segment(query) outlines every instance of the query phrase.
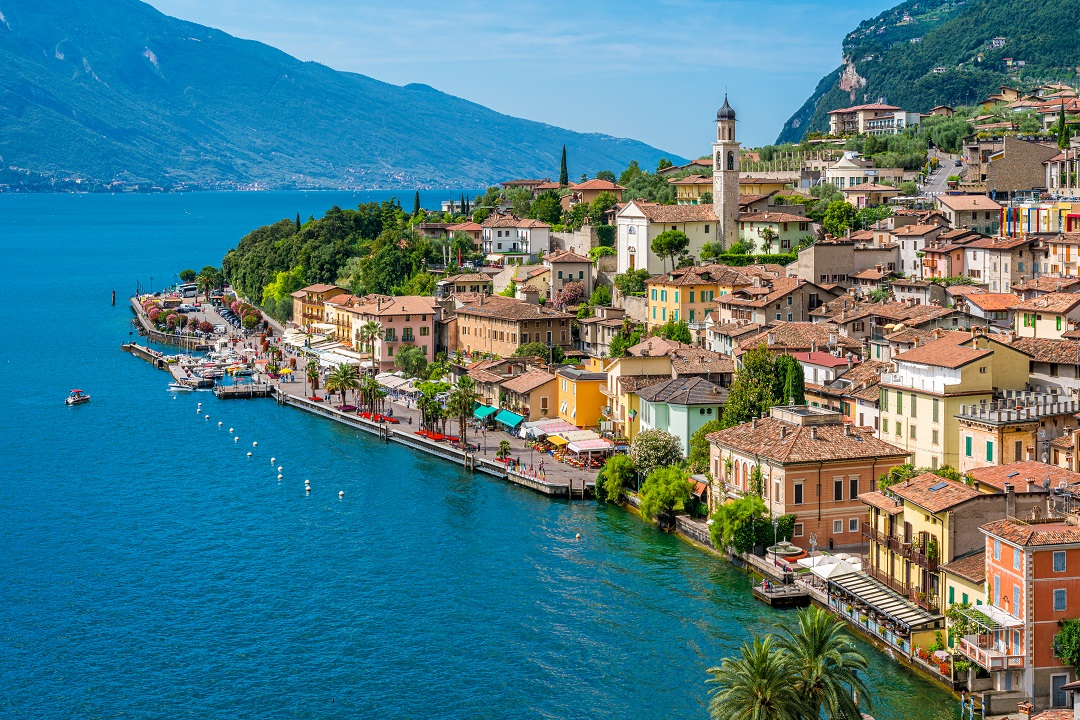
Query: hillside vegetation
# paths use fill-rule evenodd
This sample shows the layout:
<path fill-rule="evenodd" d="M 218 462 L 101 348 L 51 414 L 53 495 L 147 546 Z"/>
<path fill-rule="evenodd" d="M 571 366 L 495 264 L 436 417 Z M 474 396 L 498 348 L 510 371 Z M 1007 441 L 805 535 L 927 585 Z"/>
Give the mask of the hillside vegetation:
<path fill-rule="evenodd" d="M 654 165 L 664 153 L 643 143 L 597 134 L 582 134 L 505 115 L 423 85 L 394 86 L 365 76 L 299 60 L 266 45 L 236 38 L 217 30 L 172 18 L 137 0 L 4 0 L 0 7 L 0 182 L 38 189 L 73 186 L 73 178 L 84 180 L 80 187 L 97 187 L 115 180 L 131 186 L 322 188 L 473 188 L 514 177 L 558 177 L 561 148 L 566 145 L 572 174 L 626 166 L 633 158 Z"/>
<path fill-rule="evenodd" d="M 843 64 L 823 79 L 803 106 L 786 122 L 777 143 L 799 142 L 810 131 L 828 131 L 828 111 L 885 98 L 889 103 L 910 111 L 925 112 L 937 105 L 971 105 L 996 92 L 1002 83 L 1030 87 L 1045 81 L 1077 82 L 1080 63 L 1080 0 L 908 0 L 863 23 L 843 40 Z M 1024 68 L 1007 67 L 1004 59 L 1024 60 Z M 1005 47 L 991 48 L 994 37 L 1005 37 Z"/>

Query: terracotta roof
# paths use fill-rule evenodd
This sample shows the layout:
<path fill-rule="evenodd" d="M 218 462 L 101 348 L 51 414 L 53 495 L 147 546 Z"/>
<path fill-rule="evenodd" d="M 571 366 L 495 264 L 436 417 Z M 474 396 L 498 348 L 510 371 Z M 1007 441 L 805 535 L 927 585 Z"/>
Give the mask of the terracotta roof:
<path fill-rule="evenodd" d="M 831 334 L 837 335 L 834 347 L 858 353 L 862 347 L 861 343 L 839 333 L 836 325 L 829 323 L 791 322 L 779 322 L 752 336 L 742 338 L 739 342 L 738 355 L 764 342 L 772 352 L 787 352 L 801 350 L 808 350 L 812 347 L 819 348 L 828 348 Z M 770 333 L 773 335 L 773 344 L 768 342 Z"/>
<path fill-rule="evenodd" d="M 653 336 L 627 349 L 627 354 L 631 356 L 652 357 L 669 355 L 673 350 L 684 348 L 688 348 L 691 346 L 675 341 L 671 341 L 658 336 Z"/>
<path fill-rule="evenodd" d="M 860 230 L 852 232 L 847 236 L 847 240 L 858 241 L 872 240 L 874 236 L 871 230 L 865 229 L 867 230 Z"/>
<path fill-rule="evenodd" d="M 896 500 L 879 491 L 873 491 L 859 494 L 856 498 L 865 504 L 867 504 L 891 515 L 897 514 L 903 510 L 903 503 Z"/>
<path fill-rule="evenodd" d="M 713 181 L 712 177 L 709 177 L 697 175 L 689 175 L 685 177 L 676 179 L 669 179 L 668 182 L 674 185 L 704 185 L 702 184 L 712 185 Z"/>
<path fill-rule="evenodd" d="M 1027 280 L 1024 282 L 1013 286 L 1014 290 L 1023 292 L 1028 290 L 1041 291 L 1049 293 L 1054 292 L 1061 292 L 1080 287 L 1080 278 L 1068 277 L 1055 277 L 1041 276 L 1041 277 Z"/>
<path fill-rule="evenodd" d="M 658 383 L 664 382 L 670 379 L 670 375 L 620 375 L 617 380 L 621 392 L 626 393 L 631 393 Z"/>
<path fill-rule="evenodd" d="M 1029 356 L 1037 362 L 1068 364 L 1076 365 L 1080 364 L 1080 341 L 1071 339 L 1029 338 L 1018 338 L 1009 343 L 1011 347 Z"/>
<path fill-rule="evenodd" d="M 877 400 L 879 396 L 878 386 L 881 374 L 892 367 L 890 363 L 874 360 L 868 360 L 855 364 L 852 368 L 835 379 L 827 386 L 831 389 L 844 391 L 843 394 L 869 399 Z M 866 394 L 864 398 L 861 393 Z"/>
<path fill-rule="evenodd" d="M 856 279 L 860 279 L 878 281 L 885 277 L 891 273 L 885 272 L 880 272 L 875 269 L 867 269 L 850 275 L 849 277 Z"/>
<path fill-rule="evenodd" d="M 905 327 L 904 329 L 887 335 L 884 338 L 891 343 L 904 344 L 910 344 L 917 341 L 921 343 L 929 339 L 933 339 L 933 332 L 930 330 L 925 330 L 917 328 Z"/>
<path fill-rule="evenodd" d="M 699 377 L 679 377 L 638 389 L 637 393 L 640 399 L 650 402 L 683 405 L 706 405 L 723 404 L 727 399 L 729 390 Z"/>
<path fill-rule="evenodd" d="M 1041 490 L 1044 481 L 1049 477 L 1051 488 L 1057 488 L 1061 482 L 1071 485 L 1080 482 L 1080 474 L 1064 468 L 1035 461 L 1021 461 L 1004 465 L 970 469 L 966 474 L 971 478 L 1001 491 L 1005 488 L 1003 483 L 1010 482 L 1018 492 L 1026 492 L 1029 480 L 1033 480 Z"/>
<path fill-rule="evenodd" d="M 566 263 L 584 263 L 591 264 L 592 261 L 589 258 L 567 250 L 557 250 L 548 254 L 544 259 L 546 262 L 555 263 L 565 262 Z"/>
<path fill-rule="evenodd" d="M 478 232 L 483 229 L 480 224 L 470 221 L 462 223 L 448 226 L 447 230 L 454 232 L 458 231 L 465 232 Z"/>
<path fill-rule="evenodd" d="M 475 282 L 488 283 L 492 282 L 492 278 L 486 274 L 478 273 L 467 273 L 446 277 L 442 282 Z"/>
<path fill-rule="evenodd" d="M 987 292 L 986 289 L 977 285 L 960 285 L 956 286 L 950 286 L 945 289 L 947 294 L 952 297 L 961 296 L 969 296 L 975 294 L 981 294 Z"/>
<path fill-rule="evenodd" d="M 1050 313 L 1067 313 L 1080 304 L 1080 293 L 1070 293 L 1052 292 L 1020 302 L 1013 308 L 1018 311 L 1030 310 L 1035 311 L 1042 311 Z"/>
<path fill-rule="evenodd" d="M 1017 305 L 1021 302 L 1018 297 L 1010 293 L 977 293 L 966 296 L 967 302 L 985 311 L 998 311 L 1007 310 Z"/>
<path fill-rule="evenodd" d="M 942 571 L 955 575 L 976 584 L 982 584 L 985 580 L 985 547 L 976 551 L 966 554 L 940 566 Z"/>
<path fill-rule="evenodd" d="M 843 424 L 806 426 L 789 423 L 773 417 L 768 417 L 753 421 L 707 435 L 710 442 L 764 458 L 777 463 L 827 462 L 880 457 L 904 458 L 908 456 L 907 451 L 875 438 L 873 429 L 852 427 L 848 435 Z M 811 434 L 816 430 L 816 440 Z"/>
<path fill-rule="evenodd" d="M 932 513 L 945 511 L 982 495 L 966 484 L 943 478 L 935 474 L 927 472 L 889 487 L 887 491 Z"/>
<path fill-rule="evenodd" d="M 831 111 L 827 114 L 851 113 L 863 110 L 881 110 L 885 111 L 892 110 L 899 110 L 902 108 L 882 103 L 869 103 L 871 104 L 866 104 L 843 108 Z"/>
<path fill-rule="evenodd" d="M 498 296 L 489 296 L 477 302 L 464 305 L 457 310 L 458 314 L 497 318 L 517 321 L 524 320 L 533 320 L 568 319 L 574 316 L 524 301 Z"/>
<path fill-rule="evenodd" d="M 332 284 L 320 284 L 315 284 L 302 288 L 300 292 L 325 292 L 329 290 L 337 289 L 346 292 L 342 289 Z"/>
<path fill-rule="evenodd" d="M 1069 233 L 1063 233 L 1059 234 L 1056 241 L 1059 243 L 1074 245 L 1080 244 L 1080 232 L 1073 232 Z"/>
<path fill-rule="evenodd" d="M 894 236 L 922 236 L 940 230 L 940 226 L 932 224 L 915 224 L 899 227 L 889 233 Z"/>
<path fill-rule="evenodd" d="M 738 200 L 740 207 L 748 206 L 766 199 L 776 194 L 776 191 L 768 193 L 748 193 L 739 195 Z"/>
<path fill-rule="evenodd" d="M 960 331 L 950 331 L 939 338 L 897 355 L 894 359 L 901 362 L 909 362 L 947 368 L 958 368 L 992 354 L 992 350 L 969 347 L 962 345 L 973 337 L 971 333 Z"/>
<path fill-rule="evenodd" d="M 574 367 L 562 367 L 556 370 L 556 375 L 567 378 L 575 382 L 584 381 L 606 381 L 608 375 L 603 372 L 596 372 Z"/>
<path fill-rule="evenodd" d="M 1032 243 L 1031 237 L 990 237 L 984 236 L 977 238 L 971 242 L 966 244 L 964 247 L 984 249 L 989 251 L 1004 250 L 1010 250 Z"/>
<path fill-rule="evenodd" d="M 751 286 L 737 289 L 734 293 L 720 297 L 717 301 L 722 305 L 731 305 L 743 307 L 765 307 L 806 285 L 814 285 L 799 278 L 793 277 L 781 277 L 773 280 L 770 287 L 763 287 L 759 288 Z M 750 298 L 740 297 L 747 294 L 754 296 Z"/>
<path fill-rule="evenodd" d="M 632 201 L 632 205 L 636 206 L 650 222 L 659 223 L 707 222 L 716 222 L 717 218 L 711 205 L 663 205 L 639 201 Z"/>
<path fill-rule="evenodd" d="M 736 339 L 751 333 L 756 333 L 760 331 L 763 326 L 757 323 L 749 323 L 730 322 L 714 324 L 711 330 L 715 333 Z"/>
<path fill-rule="evenodd" d="M 671 354 L 672 370 L 679 376 L 733 373 L 735 369 L 733 359 L 729 356 L 703 348 L 681 348 L 674 350 Z"/>
<path fill-rule="evenodd" d="M 846 367 L 849 361 L 845 358 L 838 357 L 822 351 L 806 352 L 799 352 L 797 351 L 790 354 L 801 362 L 824 367 Z M 851 362 L 857 363 L 858 359 Z"/>
<path fill-rule="evenodd" d="M 486 219 L 481 226 L 484 228 L 550 228 L 550 225 L 541 221 L 533 219 L 521 219 L 511 215 L 501 216 L 495 215 Z"/>
<path fill-rule="evenodd" d="M 982 531 L 989 535 L 1023 547 L 1030 546 L 1043 546 L 1080 543 L 1080 527 L 1068 525 L 1063 522 L 1028 524 L 1021 524 L 1008 519 L 1002 519 L 985 524 L 981 527 Z"/>
<path fill-rule="evenodd" d="M 740 212 L 738 215 L 738 222 L 767 223 L 788 223 L 792 222 L 805 223 L 811 223 L 811 219 L 800 215 L 778 212 L 767 211 L 765 212 Z"/>
<path fill-rule="evenodd" d="M 939 203 L 954 211 L 997 211 L 1001 209 L 1001 205 L 984 195 L 938 195 L 937 199 Z"/>
<path fill-rule="evenodd" d="M 556 379 L 554 375 L 543 370 L 533 369 L 503 382 L 502 387 L 505 391 L 514 392 L 520 394 L 526 394 Z"/>
<path fill-rule="evenodd" d="M 584 190 L 611 191 L 621 191 L 627 189 L 610 181 L 601 179 L 591 179 L 584 182 L 569 186 L 571 190 L 579 191 Z"/>
<path fill-rule="evenodd" d="M 481 383 L 500 383 L 504 380 L 502 376 L 487 370 L 479 369 L 469 370 L 467 375 L 474 380 Z"/>
<path fill-rule="evenodd" d="M 1037 715 L 1032 716 L 1031 720 L 1074 720 L 1074 709 L 1050 709 L 1042 712 Z"/>

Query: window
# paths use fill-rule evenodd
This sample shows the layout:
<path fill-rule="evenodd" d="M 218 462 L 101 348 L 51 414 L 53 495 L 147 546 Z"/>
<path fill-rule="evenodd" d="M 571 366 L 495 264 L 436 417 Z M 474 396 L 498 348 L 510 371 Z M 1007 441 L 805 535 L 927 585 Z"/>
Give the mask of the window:
<path fill-rule="evenodd" d="M 1053 592 L 1054 611 L 1057 612 L 1065 611 L 1067 608 L 1067 589 L 1055 589 Z"/>
<path fill-rule="evenodd" d="M 834 501 L 843 501 L 844 497 L 843 479 L 835 479 L 834 482 Z"/>
<path fill-rule="evenodd" d="M 1013 548 L 1013 569 L 1020 569 L 1022 553 L 1019 549 Z"/>
<path fill-rule="evenodd" d="M 913 418 L 917 417 L 917 406 L 916 395 L 911 392 L 910 399 L 911 406 L 910 411 L 910 416 Z"/>
<path fill-rule="evenodd" d="M 939 422 L 939 399 L 935 397 L 932 401 L 932 422 Z"/>
<path fill-rule="evenodd" d="M 852 533 L 859 533 L 859 526 L 860 522 L 858 518 L 851 518 L 848 522 L 848 531 Z"/>
<path fill-rule="evenodd" d="M 663 303 L 667 301 L 667 291 L 662 289 L 660 292 L 660 299 Z"/>
<path fill-rule="evenodd" d="M 849 499 L 856 499 L 859 493 L 859 477 L 849 477 Z"/>
<path fill-rule="evenodd" d="M 424 337 L 429 336 L 430 332 L 430 328 L 426 326 L 419 327 L 419 336 Z"/>
<path fill-rule="evenodd" d="M 896 422 L 895 425 L 895 435 L 899 438 L 902 434 L 901 422 Z"/>
<path fill-rule="evenodd" d="M 804 486 L 802 482 L 796 482 L 793 486 L 793 504 L 800 505 L 804 503 Z"/>
<path fill-rule="evenodd" d="M 916 427 L 915 425 L 911 425 L 910 427 L 909 425 L 909 436 L 912 440 L 916 439 Z"/>
<path fill-rule="evenodd" d="M 844 521 L 839 519 L 833 521 L 833 534 L 843 534 Z"/>
<path fill-rule="evenodd" d="M 994 576 L 993 581 L 993 585 L 992 604 L 996 606 L 1000 607 L 1000 576 Z"/>
<path fill-rule="evenodd" d="M 794 526 L 793 537 L 802 537 L 804 528 L 803 523 L 796 523 Z"/>
<path fill-rule="evenodd" d="M 903 393 L 899 391 L 896 393 L 897 397 L 897 402 L 896 411 L 898 415 L 903 413 Z"/>
<path fill-rule="evenodd" d="M 1065 551 L 1055 551 L 1053 554 L 1053 572 L 1066 572 L 1066 555 Z"/>
<path fill-rule="evenodd" d="M 695 292 L 693 291 L 689 291 L 689 303 L 694 303 L 695 301 Z"/>
<path fill-rule="evenodd" d="M 972 457 L 972 437 L 968 436 L 964 438 L 965 444 L 965 457 Z"/>
<path fill-rule="evenodd" d="M 993 542 L 993 556 L 994 560 L 1000 561 L 1001 555 L 1001 544 L 1000 540 L 996 539 Z"/>
<path fill-rule="evenodd" d="M 656 302 L 657 298 L 657 291 L 654 287 L 652 290 L 651 288 L 651 300 Z"/>
<path fill-rule="evenodd" d="M 1014 445 L 1014 461 L 1021 461 L 1023 452 L 1023 441 L 1016 441 Z"/>
<path fill-rule="evenodd" d="M 1013 590 L 1013 607 L 1011 608 L 1013 615 L 1019 616 L 1020 598 L 1020 585 L 1014 585 Z M 1020 643 L 1017 642 L 1013 645 L 1017 645 Z"/>
<path fill-rule="evenodd" d="M 1059 373 L 1058 364 L 1056 363 L 1049 363 L 1049 375 L 1052 377 L 1057 377 Z"/>
<path fill-rule="evenodd" d="M 986 441 L 986 460 L 991 463 L 994 459 L 994 445 L 993 441 Z"/>

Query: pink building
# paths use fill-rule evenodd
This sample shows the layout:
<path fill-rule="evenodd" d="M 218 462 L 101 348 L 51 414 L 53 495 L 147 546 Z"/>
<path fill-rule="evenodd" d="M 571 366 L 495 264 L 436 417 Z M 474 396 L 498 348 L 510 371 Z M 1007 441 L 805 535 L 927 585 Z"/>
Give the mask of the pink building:
<path fill-rule="evenodd" d="M 441 309 L 431 296 L 399 296 L 369 295 L 359 299 L 351 309 L 356 315 L 353 321 L 353 335 L 357 335 L 365 324 L 370 321 L 378 322 L 380 329 L 374 344 L 374 368 L 376 372 L 390 371 L 394 369 L 395 354 L 404 346 L 413 345 L 418 346 L 430 362 L 435 357 L 435 324 L 441 314 Z"/>

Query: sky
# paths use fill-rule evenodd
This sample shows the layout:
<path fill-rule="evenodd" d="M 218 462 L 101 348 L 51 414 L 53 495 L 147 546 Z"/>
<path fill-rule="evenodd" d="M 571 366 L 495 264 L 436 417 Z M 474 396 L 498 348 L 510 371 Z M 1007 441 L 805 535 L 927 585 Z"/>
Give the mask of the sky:
<path fill-rule="evenodd" d="M 149 0 L 150 4 L 166 14 L 272 45 L 294 56 L 399 85 L 423 83 L 501 112 L 582 132 L 598 132 L 635 139 L 688 158 L 707 154 L 714 134 L 715 113 L 727 91 L 738 118 L 737 138 L 747 147 L 773 143 L 787 118 L 803 104 L 823 75 L 839 66 L 842 38 L 860 22 L 896 4 L 900 0 L 871 0 L 848 4 L 833 0 L 582 0 L 489 2 L 482 0 Z"/>

